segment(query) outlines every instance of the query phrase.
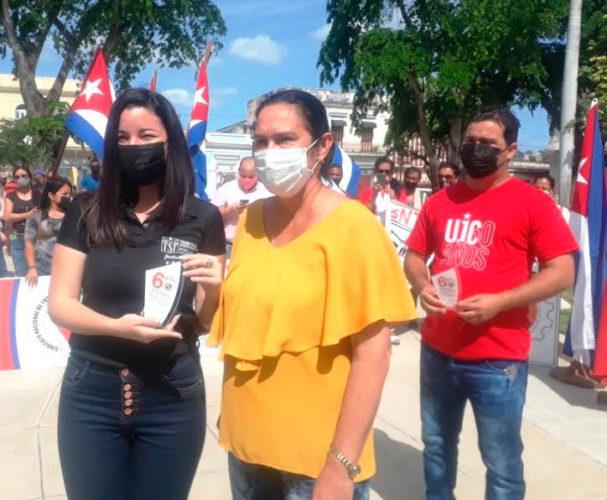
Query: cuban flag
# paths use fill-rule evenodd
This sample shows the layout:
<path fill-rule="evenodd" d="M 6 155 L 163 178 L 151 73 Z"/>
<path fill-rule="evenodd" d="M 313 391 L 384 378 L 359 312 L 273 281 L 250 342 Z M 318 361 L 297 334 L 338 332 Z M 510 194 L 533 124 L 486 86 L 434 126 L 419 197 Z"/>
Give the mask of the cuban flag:
<path fill-rule="evenodd" d="M 110 111 L 115 98 L 114 89 L 109 79 L 107 67 L 102 50 L 98 50 L 90 70 L 83 84 L 82 90 L 72 105 L 65 122 L 66 129 L 89 146 L 100 159 L 103 155 L 104 136 Z"/>
<path fill-rule="evenodd" d="M 208 197 L 205 191 L 207 183 L 206 158 L 200 147 L 205 138 L 206 132 L 209 108 L 210 103 L 206 65 L 203 59 L 200 65 L 195 94 L 194 103 L 189 124 L 187 141 L 190 152 L 192 164 L 194 171 L 196 190 L 197 195 L 201 198 L 208 201 Z"/>
<path fill-rule="evenodd" d="M 591 368 L 594 363 L 598 337 L 603 345 L 607 340 L 606 335 L 599 336 L 600 330 L 607 328 L 607 322 L 604 318 L 601 326 L 601 312 L 607 315 L 607 308 L 603 307 L 605 296 L 605 281 L 607 270 L 606 242 L 607 232 L 607 205 L 605 172 L 603 162 L 603 152 L 598 119 L 598 104 L 595 99 L 592 104 L 588 115 L 581 152 L 579 168 L 570 215 L 570 226 L 580 245 L 580 250 L 576 255 L 576 277 L 574 291 L 574 299 L 563 352 Z M 602 348 L 604 365 L 607 360 L 607 345 Z"/>
<path fill-rule="evenodd" d="M 358 186 L 361 174 L 359 166 L 354 162 L 348 154 L 343 151 L 340 147 L 336 145 L 333 157 L 329 165 L 339 165 L 342 169 L 343 176 L 339 184 L 339 188 L 351 198 L 356 198 L 358 193 Z"/>
<path fill-rule="evenodd" d="M 156 92 L 157 83 L 158 79 L 158 70 L 154 70 L 152 77 L 150 82 L 149 89 L 151 92 Z"/>

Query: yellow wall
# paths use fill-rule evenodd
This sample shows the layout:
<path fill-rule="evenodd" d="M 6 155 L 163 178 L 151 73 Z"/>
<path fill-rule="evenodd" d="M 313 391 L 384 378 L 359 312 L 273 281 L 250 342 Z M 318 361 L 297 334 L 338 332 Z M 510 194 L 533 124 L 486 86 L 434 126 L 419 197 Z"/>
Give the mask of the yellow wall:
<path fill-rule="evenodd" d="M 0 119 L 15 119 L 17 106 L 23 104 L 23 100 L 20 91 L 18 79 L 13 74 L 0 74 Z M 67 79 L 64 84 L 60 100 L 71 105 L 75 99 L 80 89 L 81 82 L 73 79 Z M 39 90 L 44 96 L 48 93 L 56 79 L 48 77 L 36 77 L 36 82 Z M 81 146 L 77 144 L 70 138 L 67 145 L 67 150 L 71 153 L 66 156 L 74 156 L 86 158 L 92 153 L 88 152 L 82 152 Z"/>
<path fill-rule="evenodd" d="M 0 119 L 6 118 L 12 119 L 16 118 L 15 111 L 18 105 L 23 104 L 23 100 L 21 96 L 18 79 L 13 74 L 0 74 Z M 65 83 L 61 97 L 61 100 L 70 104 L 73 102 L 80 87 L 80 82 L 69 78 Z M 37 77 L 36 80 L 38 88 L 44 96 L 46 95 L 54 83 L 54 78 L 41 77 Z"/>

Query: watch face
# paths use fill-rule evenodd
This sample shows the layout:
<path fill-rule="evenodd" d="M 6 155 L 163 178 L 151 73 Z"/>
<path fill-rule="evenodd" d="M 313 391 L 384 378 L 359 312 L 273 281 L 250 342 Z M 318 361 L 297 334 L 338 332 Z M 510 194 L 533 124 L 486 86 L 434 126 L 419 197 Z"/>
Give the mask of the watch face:
<path fill-rule="evenodd" d="M 347 466 L 348 472 L 348 474 L 351 479 L 354 479 L 361 471 L 361 467 L 356 464 L 350 464 Z"/>

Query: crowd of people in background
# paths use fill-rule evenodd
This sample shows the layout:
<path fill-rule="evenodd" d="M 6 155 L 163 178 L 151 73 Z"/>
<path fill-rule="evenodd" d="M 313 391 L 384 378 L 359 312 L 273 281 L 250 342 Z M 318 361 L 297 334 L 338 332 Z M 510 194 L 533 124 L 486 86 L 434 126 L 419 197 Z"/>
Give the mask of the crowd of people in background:
<path fill-rule="evenodd" d="M 9 177 L 0 178 L 0 278 L 13 277 L 25 277 L 28 284 L 36 285 L 38 276 L 50 276 L 53 250 L 63 217 L 76 190 L 70 181 L 66 178 L 55 175 L 50 176 L 44 169 L 38 168 L 32 173 L 27 166 L 14 167 Z M 95 156 L 89 160 L 90 173 L 83 175 L 78 192 L 95 193 L 99 188 L 100 162 Z M 12 271 L 7 264 L 7 257 L 12 260 Z"/>
<path fill-rule="evenodd" d="M 69 184 L 69 196 L 66 191 L 69 181 L 59 177 L 50 185 L 62 191 L 57 196 L 56 191 L 45 192 L 48 182 L 48 172 L 39 168 L 32 173 L 27 167 L 16 167 L 8 178 L 0 178 L 0 250 L 0 277 L 27 277 L 28 283 L 35 284 L 37 276 L 50 274 L 49 263 L 38 266 L 34 256 L 43 254 L 40 248 L 44 247 L 49 259 L 64 211 L 56 203 L 55 196 L 64 197 L 63 208 L 76 192 L 96 193 L 99 188 L 101 163 L 95 155 L 88 162 L 89 171 L 82 176 L 78 188 Z M 395 200 L 419 210 L 426 199 L 418 188 L 422 179 L 423 168 L 415 166 L 403 167 L 403 183 L 396 178 L 394 161 L 388 157 L 383 156 L 376 159 L 369 186 L 359 190 L 358 199 L 384 223 L 389 200 Z M 229 258 L 237 223 L 240 215 L 250 202 L 272 195 L 259 180 L 255 171 L 253 157 L 244 157 L 238 165 L 237 178 L 218 187 L 212 201 L 219 209 L 224 221 Z M 457 183 L 462 179 L 460 167 L 457 163 L 446 161 L 440 163 L 437 172 L 437 190 L 443 189 Z M 321 177 L 327 185 L 336 188 L 344 175 L 341 165 L 326 163 L 321 168 Z M 549 174 L 539 174 L 533 181 L 534 186 L 555 199 L 555 181 Z M 14 272 L 10 272 L 5 257 L 12 257 Z M 48 214 L 42 218 L 44 223 L 39 227 L 43 209 Z M 65 183 L 57 188 L 56 181 Z M 26 232 L 26 225 L 31 229 Z M 27 224 L 28 217 L 32 221 Z"/>

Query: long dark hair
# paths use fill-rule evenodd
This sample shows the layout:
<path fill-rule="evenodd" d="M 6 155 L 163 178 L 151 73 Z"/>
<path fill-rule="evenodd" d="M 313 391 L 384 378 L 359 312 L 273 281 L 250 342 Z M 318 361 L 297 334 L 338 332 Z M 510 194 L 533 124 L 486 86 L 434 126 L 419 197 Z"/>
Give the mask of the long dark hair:
<path fill-rule="evenodd" d="M 120 117 L 124 110 L 137 107 L 145 108 L 158 116 L 167 132 L 166 151 L 166 172 L 161 184 L 158 213 L 161 224 L 166 228 L 171 229 L 177 226 L 183 216 L 188 199 L 194 192 L 194 179 L 189 152 L 181 124 L 173 107 L 168 100 L 161 95 L 143 88 L 127 89 L 119 95 L 112 107 L 105 134 L 103 162 L 99 190 L 92 198 L 85 209 L 84 217 L 90 242 L 93 246 L 122 246 L 130 243 L 121 216 L 124 210 L 135 205 L 138 199 L 137 187 L 121 171 L 118 156 L 118 136 Z"/>
<path fill-rule="evenodd" d="M 63 186 L 68 185 L 73 189 L 73 187 L 69 180 L 63 177 L 48 177 L 43 191 L 41 197 L 39 207 L 41 214 L 41 220 L 48 218 L 48 213 L 50 209 L 50 201 L 49 194 L 55 195 Z"/>
<path fill-rule="evenodd" d="M 314 141 L 330 130 L 329 127 L 326 109 L 320 100 L 311 94 L 299 89 L 285 89 L 273 92 L 264 97 L 259 104 L 255 112 L 256 121 L 262 109 L 269 105 L 278 104 L 289 104 L 295 106 L 303 119 L 306 128 L 311 135 Z"/>
<path fill-rule="evenodd" d="M 255 119 L 256 121 L 262 109 L 269 105 L 280 104 L 289 104 L 296 107 L 302 119 L 306 129 L 311 135 L 313 140 L 317 140 L 325 133 L 330 131 L 327 115 L 325 107 L 319 99 L 310 93 L 297 89 L 285 89 L 273 92 L 264 97 L 259 104 L 255 112 Z M 332 146 L 326 157 L 322 161 L 317 175 L 322 176 L 321 172 L 326 163 L 332 159 L 334 151 L 334 147 Z M 314 148 L 318 147 L 320 143 L 316 143 Z"/>
<path fill-rule="evenodd" d="M 25 166 L 18 166 L 14 168 L 12 172 L 12 177 L 14 178 L 16 172 L 20 170 L 21 170 L 25 171 L 31 181 L 32 177 L 32 174 L 29 168 Z"/>

